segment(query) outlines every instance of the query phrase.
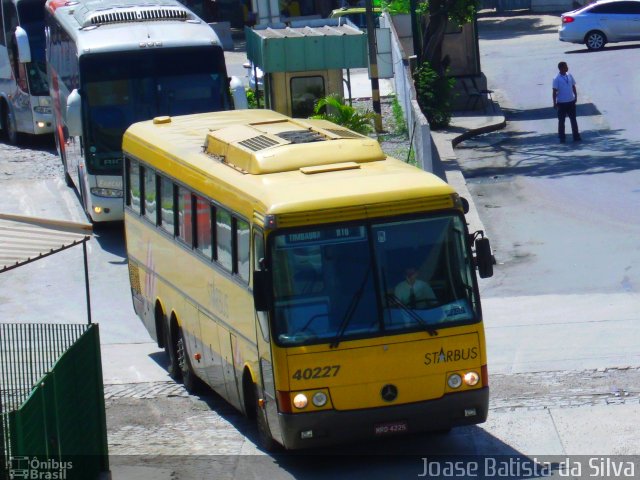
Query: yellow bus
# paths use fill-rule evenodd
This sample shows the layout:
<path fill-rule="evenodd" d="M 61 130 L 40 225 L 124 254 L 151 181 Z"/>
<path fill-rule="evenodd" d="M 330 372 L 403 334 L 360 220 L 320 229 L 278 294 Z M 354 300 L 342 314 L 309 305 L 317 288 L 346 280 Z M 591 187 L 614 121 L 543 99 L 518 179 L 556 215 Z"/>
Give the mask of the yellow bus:
<path fill-rule="evenodd" d="M 464 215 L 466 202 L 438 177 L 385 155 L 377 141 L 324 120 L 295 120 L 268 110 L 240 110 L 153 119 L 132 125 L 124 134 L 125 176 L 125 228 L 133 305 L 149 333 L 168 354 L 170 373 L 192 391 L 202 381 L 257 423 L 260 443 L 267 450 L 278 443 L 291 450 L 416 431 L 446 431 L 455 426 L 481 423 L 486 420 L 489 394 L 485 340 L 476 274 L 489 277 L 494 269 L 488 239 L 480 232 L 469 234 Z"/>

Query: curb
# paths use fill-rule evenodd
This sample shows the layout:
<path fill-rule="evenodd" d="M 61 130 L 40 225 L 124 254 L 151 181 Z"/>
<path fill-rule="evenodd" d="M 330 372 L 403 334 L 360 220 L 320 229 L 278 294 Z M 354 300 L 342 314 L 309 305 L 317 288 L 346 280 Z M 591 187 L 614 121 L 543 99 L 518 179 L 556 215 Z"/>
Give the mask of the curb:
<path fill-rule="evenodd" d="M 467 199 L 469 203 L 469 211 L 466 215 L 468 225 L 471 232 L 479 230 L 486 231 L 481 220 L 457 159 L 454 149 L 461 142 L 475 136 L 506 128 L 506 120 L 503 113 L 498 104 L 494 102 L 491 108 L 495 115 L 482 117 L 454 116 L 449 129 L 440 131 L 432 131 L 431 135 L 436 156 L 442 168 L 443 179 L 454 188 L 459 195 Z"/>

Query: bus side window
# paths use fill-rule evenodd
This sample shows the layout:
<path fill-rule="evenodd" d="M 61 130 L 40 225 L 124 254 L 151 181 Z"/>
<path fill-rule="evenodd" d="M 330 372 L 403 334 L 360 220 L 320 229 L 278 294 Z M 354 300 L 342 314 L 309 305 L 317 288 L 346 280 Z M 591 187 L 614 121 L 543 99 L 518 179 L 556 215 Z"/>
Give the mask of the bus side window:
<path fill-rule="evenodd" d="M 217 260 L 220 265 L 230 272 L 232 272 L 233 266 L 233 251 L 232 246 L 233 242 L 232 235 L 232 217 L 229 211 L 222 208 L 216 208 L 216 242 Z"/>
<path fill-rule="evenodd" d="M 212 260 L 212 227 L 211 210 L 209 202 L 200 196 L 195 195 L 196 205 L 196 249 L 208 259 Z"/>
<path fill-rule="evenodd" d="M 190 191 L 183 187 L 178 187 L 178 238 L 188 246 L 191 247 L 193 246 L 192 200 L 192 196 Z"/>
<path fill-rule="evenodd" d="M 255 229 L 253 233 L 253 270 L 257 271 L 261 270 L 260 263 L 265 257 L 263 233 L 259 230 Z M 263 311 L 255 311 L 260 328 L 260 332 L 265 342 L 269 342 L 270 338 L 269 330 L 268 317 L 267 313 Z"/>
<path fill-rule="evenodd" d="M 136 214 L 141 214 L 141 201 L 140 178 L 140 167 L 138 162 L 127 158 L 129 167 L 128 170 L 128 177 L 127 181 L 128 189 L 127 203 Z"/>
<path fill-rule="evenodd" d="M 264 240 L 262 232 L 258 230 L 254 230 L 253 240 L 254 238 L 253 247 L 253 270 L 261 270 L 260 261 L 264 259 L 265 255 L 264 248 Z"/>
<path fill-rule="evenodd" d="M 174 211 L 174 200 L 173 183 L 168 179 L 166 177 L 160 176 L 159 186 L 160 190 L 159 220 L 159 224 L 164 230 L 173 235 L 175 230 Z"/>
<path fill-rule="evenodd" d="M 157 221 L 157 192 L 156 177 L 155 172 L 146 166 L 143 170 L 144 186 L 144 216 L 155 225 Z"/>
<path fill-rule="evenodd" d="M 247 283 L 249 282 L 250 260 L 249 256 L 250 242 L 249 223 L 241 219 L 236 219 L 236 234 L 237 262 L 237 272 L 241 279 Z"/>

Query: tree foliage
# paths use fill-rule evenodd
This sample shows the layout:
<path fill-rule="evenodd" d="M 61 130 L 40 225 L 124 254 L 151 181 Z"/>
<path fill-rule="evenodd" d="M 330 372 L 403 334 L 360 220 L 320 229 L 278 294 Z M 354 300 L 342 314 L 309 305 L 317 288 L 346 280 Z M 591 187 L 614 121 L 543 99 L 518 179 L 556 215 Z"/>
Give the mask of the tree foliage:
<path fill-rule="evenodd" d="M 479 0 L 416 0 L 416 14 L 418 15 L 421 33 L 421 54 L 417 61 L 419 65 L 427 61 L 440 76 L 444 75 L 448 63 L 442 56 L 442 45 L 448 22 L 461 26 L 472 21 L 479 7 Z M 411 0 L 389 0 L 383 2 L 384 8 L 392 14 L 410 13 Z"/>
<path fill-rule="evenodd" d="M 478 0 L 428 0 L 426 14 L 421 17 L 422 42 L 421 55 L 418 60 L 420 64 L 428 62 L 435 71 L 441 76 L 443 76 L 448 65 L 448 61 L 443 57 L 442 46 L 448 22 L 461 26 L 472 21 L 477 10 L 478 6 Z"/>
<path fill-rule="evenodd" d="M 414 73 L 414 80 L 417 96 L 417 100 L 432 129 L 436 130 L 448 126 L 451 119 L 451 110 L 452 91 L 455 79 L 451 78 L 446 75 L 441 76 L 430 66 L 427 61 L 417 68 Z"/>

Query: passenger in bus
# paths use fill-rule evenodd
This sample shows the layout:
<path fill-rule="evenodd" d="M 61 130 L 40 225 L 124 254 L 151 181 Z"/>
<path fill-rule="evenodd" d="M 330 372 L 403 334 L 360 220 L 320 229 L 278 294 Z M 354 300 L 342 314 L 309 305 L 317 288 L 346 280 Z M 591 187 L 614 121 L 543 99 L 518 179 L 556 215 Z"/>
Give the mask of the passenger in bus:
<path fill-rule="evenodd" d="M 437 303 L 437 298 L 433 290 L 428 283 L 418 278 L 418 271 L 415 267 L 410 267 L 405 270 L 405 279 L 398 284 L 393 291 L 396 299 L 409 308 L 414 309 L 423 309 L 428 307 Z"/>

